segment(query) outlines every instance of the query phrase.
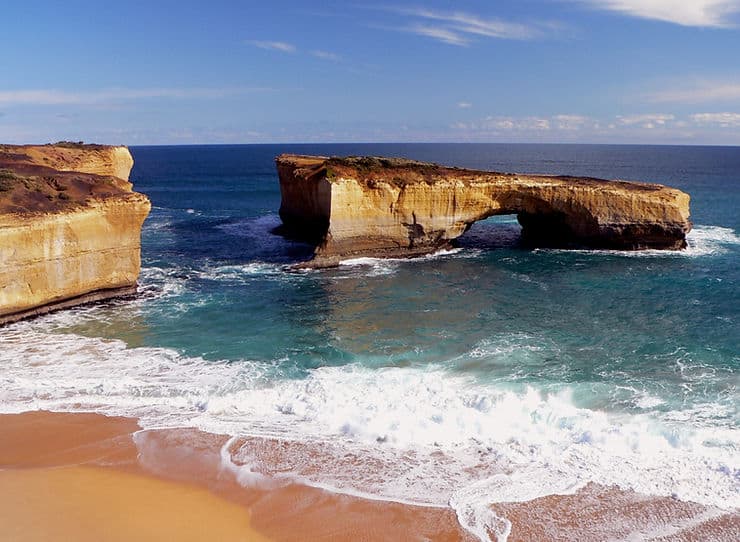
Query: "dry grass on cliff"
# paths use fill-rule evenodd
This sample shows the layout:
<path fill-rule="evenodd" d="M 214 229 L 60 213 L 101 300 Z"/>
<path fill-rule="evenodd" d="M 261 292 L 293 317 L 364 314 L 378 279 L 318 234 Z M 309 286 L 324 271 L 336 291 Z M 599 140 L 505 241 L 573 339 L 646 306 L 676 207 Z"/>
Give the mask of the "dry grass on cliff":
<path fill-rule="evenodd" d="M 31 176 L 21 175 L 7 169 L 0 169 L 0 212 L 15 212 L 55 211 L 78 204 L 68 192 L 70 187 L 67 183 L 61 182 L 53 176 Z"/>
<path fill-rule="evenodd" d="M 16 214 L 56 212 L 84 205 L 91 199 L 97 199 L 124 194 L 130 191 L 128 183 L 115 177 L 56 170 L 50 167 L 36 163 L 29 155 L 24 152 L 25 148 L 6 145 L 1 145 L 0 150 L 0 214 L 11 213 Z"/>
<path fill-rule="evenodd" d="M 335 177 L 344 176 L 357 178 L 372 187 L 375 182 L 385 182 L 398 186 L 420 183 L 432 184 L 438 181 L 451 178 L 464 183 L 482 179 L 488 182 L 495 181 L 508 182 L 524 178 L 573 185 L 609 188 L 613 189 L 618 187 L 633 191 L 658 191 L 666 188 L 660 184 L 615 180 L 608 180 L 591 177 L 536 175 L 473 170 L 401 158 L 371 157 L 351 157 L 333 157 L 322 161 L 330 181 Z"/>
<path fill-rule="evenodd" d="M 448 167 L 433 163 L 419 161 L 402 158 L 386 157 L 351 157 L 333 157 L 326 160 L 325 165 L 328 178 L 339 176 L 353 177 L 365 182 L 371 187 L 377 182 L 384 182 L 397 186 L 421 183 L 431 184 L 447 178 L 451 178 L 464 183 L 482 174 L 513 178 L 513 174 L 490 172 L 479 172 L 453 167 Z"/>
<path fill-rule="evenodd" d="M 15 185 L 19 177 L 12 171 L 8 169 L 0 169 L 0 192 L 5 192 L 11 190 Z"/>
<path fill-rule="evenodd" d="M 107 148 L 107 146 L 99 144 L 85 143 L 82 141 L 76 141 L 78 142 L 62 140 L 55 143 L 51 143 L 44 145 L 47 147 L 55 147 L 71 149 L 86 150 L 101 150 Z"/>

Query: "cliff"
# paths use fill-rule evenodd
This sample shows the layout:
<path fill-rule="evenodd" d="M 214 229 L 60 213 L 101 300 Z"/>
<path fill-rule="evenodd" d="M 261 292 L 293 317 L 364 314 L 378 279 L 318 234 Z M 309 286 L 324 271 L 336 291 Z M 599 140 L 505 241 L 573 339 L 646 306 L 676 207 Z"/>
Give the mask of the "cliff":
<path fill-rule="evenodd" d="M 282 199 L 280 214 L 287 233 L 316 242 L 315 258 L 307 266 L 320 267 L 335 265 L 343 259 L 362 256 L 395 257 L 428 253 L 447 246 L 477 221 L 495 215 L 516 214 L 521 225 L 523 241 L 532 246 L 625 249 L 677 249 L 685 247 L 685 236 L 692 226 L 689 220 L 689 196 L 681 191 L 660 185 L 579 177 L 562 177 L 498 173 L 445 167 L 439 165 L 394 158 L 332 158 L 281 154 L 276 160 Z"/>
<path fill-rule="evenodd" d="M 80 303 L 134 293 L 140 269 L 140 228 L 151 207 L 146 196 L 132 191 L 128 178 L 134 160 L 126 147 L 66 144 L 31 146 L 0 145 L 0 324 Z"/>

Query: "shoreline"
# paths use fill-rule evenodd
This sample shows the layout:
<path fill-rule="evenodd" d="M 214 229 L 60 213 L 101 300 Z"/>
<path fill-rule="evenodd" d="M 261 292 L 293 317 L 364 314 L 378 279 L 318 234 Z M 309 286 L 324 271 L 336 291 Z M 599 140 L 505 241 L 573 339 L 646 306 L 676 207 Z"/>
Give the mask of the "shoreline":
<path fill-rule="evenodd" d="M 87 509 L 86 518 L 119 521 L 134 512 L 140 499 L 148 500 L 147 494 L 167 494 L 170 508 L 162 512 L 172 528 L 171 536 L 178 540 L 201 540 L 198 536 L 190 538 L 186 514 L 176 514 L 179 508 L 187 510 L 203 508 L 202 521 L 208 525 L 220 525 L 226 534 L 242 530 L 250 541 L 327 540 L 428 540 L 453 541 L 474 539 L 462 531 L 451 509 L 417 507 L 384 501 L 366 500 L 297 484 L 259 484 L 246 488 L 221 467 L 219 452 L 228 438 L 191 429 L 141 430 L 135 419 L 97 414 L 30 411 L 17 414 L 0 414 L 0 433 L 3 445 L 0 449 L 0 488 L 12 481 L 14 491 L 0 491 L 0 509 L 15 511 L 0 515 L 0 525 L 8 529 L 30 529 L 20 541 L 48 540 L 41 528 L 71 529 L 59 539 L 79 540 L 118 540 L 113 532 L 110 538 L 94 536 L 86 523 L 70 524 L 51 506 L 56 500 L 78 510 Z M 162 539 L 152 534 L 159 526 L 155 515 L 148 521 L 139 522 L 129 539 Z M 123 484 L 126 494 L 112 511 L 105 502 Z M 57 491 L 70 488 L 65 494 L 48 492 L 39 495 L 39 487 L 52 487 Z M 148 437 L 137 444 L 135 434 Z M 241 538 L 217 537 L 215 539 L 236 540 Z M 27 487 L 21 495 L 15 489 Z"/>
<path fill-rule="evenodd" d="M 142 430 L 135 419 L 97 414 L 32 411 L 16 414 L 0 414 L 0 486 L 7 489 L 0 491 L 0 525 L 19 535 L 14 540 L 32 541 L 49 539 L 43 533 L 54 532 L 58 539 L 91 540 L 158 539 L 169 535 L 181 540 L 200 540 L 198 525 L 208 525 L 208 537 L 223 535 L 221 539 L 262 541 L 315 540 L 400 540 L 471 541 L 477 538 L 462 529 L 453 510 L 366 499 L 257 475 L 249 483 L 224 467 L 221 452 L 230 437 L 185 428 Z M 582 540 L 625 539 L 638 535 L 647 540 L 736 540 L 740 535 L 740 510 L 727 511 L 664 497 L 653 497 L 611 487 L 589 484 L 572 495 L 551 495 L 520 503 L 493 504 L 490 508 L 503 523 L 511 522 L 510 542 L 529 540 Z M 493 540 L 497 539 L 491 530 L 479 525 Z"/>

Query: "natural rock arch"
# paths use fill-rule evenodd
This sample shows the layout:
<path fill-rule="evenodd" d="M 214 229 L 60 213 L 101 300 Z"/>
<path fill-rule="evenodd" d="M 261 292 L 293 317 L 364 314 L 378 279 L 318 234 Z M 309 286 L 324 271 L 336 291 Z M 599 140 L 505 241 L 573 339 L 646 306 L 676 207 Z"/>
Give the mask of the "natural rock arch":
<path fill-rule="evenodd" d="M 334 158 L 282 155 L 277 160 L 282 198 L 280 214 L 287 230 L 295 235 L 313 239 L 317 246 L 315 257 L 308 265 L 318 267 L 333 265 L 343 259 L 361 256 L 409 256 L 431 252 L 447 246 L 477 221 L 494 215 L 516 214 L 522 227 L 523 241 L 534 246 L 609 248 L 632 250 L 649 248 L 676 249 L 685 247 L 685 234 L 690 230 L 688 194 L 661 185 L 576 177 L 557 177 L 483 172 L 399 159 L 377 158 Z"/>

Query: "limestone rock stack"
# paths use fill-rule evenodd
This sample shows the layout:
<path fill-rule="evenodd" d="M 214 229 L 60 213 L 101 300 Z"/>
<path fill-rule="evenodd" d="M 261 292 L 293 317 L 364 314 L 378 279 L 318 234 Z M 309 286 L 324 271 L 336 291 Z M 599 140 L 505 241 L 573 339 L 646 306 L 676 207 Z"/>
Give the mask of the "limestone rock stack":
<path fill-rule="evenodd" d="M 134 160 L 126 147 L 66 144 L 31 146 L 0 145 L 0 324 L 83 302 L 134 293 L 140 269 L 140 245 L 141 227 L 151 207 L 146 196 L 132 191 L 128 178 Z"/>

